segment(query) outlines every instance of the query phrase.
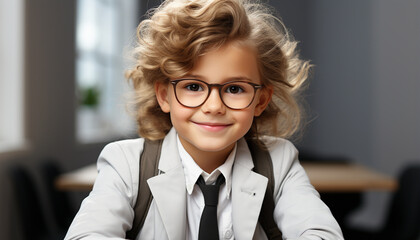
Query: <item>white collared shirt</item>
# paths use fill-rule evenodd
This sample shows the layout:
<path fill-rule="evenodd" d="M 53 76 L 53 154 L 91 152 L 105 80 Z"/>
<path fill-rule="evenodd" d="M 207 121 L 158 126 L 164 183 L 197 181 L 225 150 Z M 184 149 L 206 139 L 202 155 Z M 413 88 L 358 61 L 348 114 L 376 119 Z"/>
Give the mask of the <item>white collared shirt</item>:
<path fill-rule="evenodd" d="M 195 184 L 201 174 L 207 184 L 213 184 L 221 173 L 225 178 L 225 184 L 222 184 L 219 193 L 219 200 L 217 209 L 218 217 L 219 239 L 234 239 L 232 220 L 232 205 L 230 196 L 231 192 L 231 181 L 232 169 L 237 148 L 236 143 L 234 148 L 226 160 L 225 163 L 220 166 L 211 173 L 209 174 L 201 169 L 183 147 L 178 136 L 177 139 L 178 148 L 183 167 L 186 180 L 187 198 L 187 216 L 188 222 L 186 239 L 191 240 L 198 239 L 198 234 L 201 215 L 204 208 L 204 198 L 200 188 Z"/>

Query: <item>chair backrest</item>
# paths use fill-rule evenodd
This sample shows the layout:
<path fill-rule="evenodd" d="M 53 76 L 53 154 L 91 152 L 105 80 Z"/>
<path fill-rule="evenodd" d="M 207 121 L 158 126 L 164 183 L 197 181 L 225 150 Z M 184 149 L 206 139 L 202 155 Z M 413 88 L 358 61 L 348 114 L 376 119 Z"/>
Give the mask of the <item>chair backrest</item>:
<path fill-rule="evenodd" d="M 413 164 L 407 166 L 401 173 L 399 179 L 399 187 L 396 193 L 394 194 L 384 229 L 381 235 L 386 239 L 413 240 L 417 240 L 420 235 L 420 164 Z"/>
<path fill-rule="evenodd" d="M 57 162 L 52 159 L 41 162 L 39 171 L 40 170 L 43 180 L 43 184 L 45 187 L 47 196 L 53 215 L 55 221 L 60 229 L 57 231 L 67 231 L 68 227 L 70 226 L 71 222 L 75 215 L 75 210 L 71 205 L 70 198 L 67 192 L 60 191 L 55 188 L 54 184 L 55 180 L 61 173 L 60 167 Z"/>
<path fill-rule="evenodd" d="M 10 178 L 14 195 L 14 201 L 16 202 L 18 218 L 22 225 L 22 229 L 21 229 L 24 239 L 43 239 L 48 235 L 48 231 L 46 219 L 43 211 L 35 183 L 29 172 L 22 165 L 13 165 L 8 170 L 8 174 Z"/>

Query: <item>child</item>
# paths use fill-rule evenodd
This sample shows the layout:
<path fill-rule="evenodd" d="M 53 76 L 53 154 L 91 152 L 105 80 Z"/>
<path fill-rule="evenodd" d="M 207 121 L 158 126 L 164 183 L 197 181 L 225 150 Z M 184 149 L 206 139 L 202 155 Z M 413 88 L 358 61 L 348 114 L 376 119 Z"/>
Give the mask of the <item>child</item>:
<path fill-rule="evenodd" d="M 219 176 L 223 176 L 218 199 L 216 233 L 220 239 L 266 239 L 266 235 L 258 220 L 263 198 L 267 185 L 267 178 L 253 171 L 253 162 L 245 138 L 255 138 L 264 141 L 272 159 L 274 176 L 274 219 L 285 239 L 342 239 L 341 229 L 310 183 L 297 158 L 298 153 L 291 143 L 283 138 L 292 135 L 299 126 L 300 113 L 295 97 L 311 66 L 307 62 L 300 60 L 295 50 L 296 44 L 290 37 L 280 21 L 271 15 L 263 5 L 240 0 L 167 0 L 153 12 L 151 18 L 142 22 L 138 29 L 137 65 L 128 73 L 136 92 L 137 121 L 142 138 L 111 143 L 104 148 L 98 160 L 99 173 L 92 192 L 84 201 L 67 234 L 66 239 L 124 238 L 132 226 L 139 182 L 139 157 L 143 149 L 144 139 L 164 139 L 159 162 L 159 175 L 150 178 L 147 182 L 153 196 L 145 221 L 136 239 L 198 239 L 201 231 L 200 220 L 205 204 L 201 187 L 194 183 L 203 177 L 205 184 L 213 184 Z"/>

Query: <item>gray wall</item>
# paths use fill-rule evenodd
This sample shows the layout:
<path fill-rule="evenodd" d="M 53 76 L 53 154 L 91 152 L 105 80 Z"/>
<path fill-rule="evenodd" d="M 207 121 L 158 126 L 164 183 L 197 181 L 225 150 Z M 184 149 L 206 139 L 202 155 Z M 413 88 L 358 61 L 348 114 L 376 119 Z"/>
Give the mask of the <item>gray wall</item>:
<path fill-rule="evenodd" d="M 404 165 L 412 161 L 420 162 L 420 44 L 420 1 L 416 0 L 396 1 L 377 1 L 373 2 L 371 31 L 372 41 L 372 95 L 371 124 L 372 128 L 371 153 L 371 166 L 394 175 L 398 174 Z M 362 217 L 380 215 L 381 211 L 381 195 L 369 194 L 368 199 L 368 210 Z"/>
<path fill-rule="evenodd" d="M 311 120 L 306 128 L 304 138 L 298 144 L 301 148 L 323 154 L 342 155 L 384 173 L 396 176 L 407 163 L 413 160 L 420 164 L 420 15 L 420 1 L 416 0 L 395 1 L 387 0 L 366 1 L 362 0 L 344 1 L 302 1 L 270 1 L 278 10 L 286 24 L 295 33 L 296 39 L 301 42 L 302 54 L 305 58 L 311 59 L 315 67 L 307 93 L 307 98 Z M 366 203 L 352 218 L 352 223 L 369 227 L 380 227 L 388 205 L 390 192 L 367 192 L 365 197 Z"/>

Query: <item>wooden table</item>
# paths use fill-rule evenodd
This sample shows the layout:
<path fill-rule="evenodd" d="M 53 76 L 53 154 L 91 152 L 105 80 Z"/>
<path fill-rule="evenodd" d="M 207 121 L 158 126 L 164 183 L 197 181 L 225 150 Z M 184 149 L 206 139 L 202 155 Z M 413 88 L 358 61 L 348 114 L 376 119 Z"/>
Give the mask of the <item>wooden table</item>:
<path fill-rule="evenodd" d="M 377 172 L 360 165 L 348 163 L 302 163 L 302 165 L 306 171 L 313 186 L 320 192 L 357 192 L 371 190 L 394 191 L 397 187 L 397 181 L 393 178 Z"/>
<path fill-rule="evenodd" d="M 61 175 L 56 179 L 55 184 L 56 188 L 60 190 L 73 190 L 90 191 L 92 188 L 94 183 L 97 176 L 97 169 L 95 164 L 92 164 L 85 167 L 66 173 Z"/>
<path fill-rule="evenodd" d="M 357 164 L 335 163 L 302 163 L 302 165 L 306 171 L 309 177 L 311 182 L 319 192 L 357 192 L 371 190 L 394 191 L 397 187 L 397 183 L 395 179 Z M 90 165 L 80 169 L 67 173 L 61 175 L 55 182 L 57 189 L 62 190 L 68 190 L 87 191 L 91 190 L 97 175 L 96 165 Z"/>

